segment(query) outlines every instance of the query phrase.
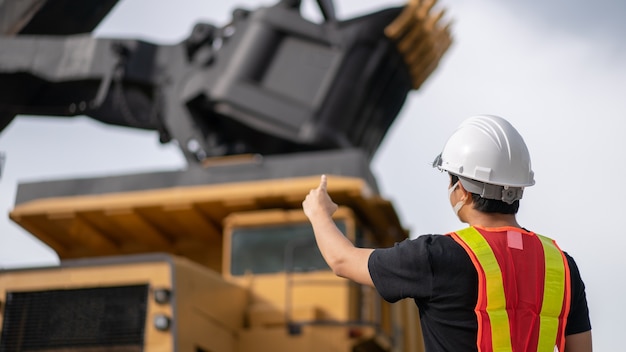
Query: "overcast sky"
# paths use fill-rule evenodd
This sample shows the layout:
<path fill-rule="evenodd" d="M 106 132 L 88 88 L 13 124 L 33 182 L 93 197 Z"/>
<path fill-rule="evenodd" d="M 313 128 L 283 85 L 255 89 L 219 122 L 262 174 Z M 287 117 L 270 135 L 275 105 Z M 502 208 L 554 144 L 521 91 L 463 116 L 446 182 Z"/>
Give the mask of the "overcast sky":
<path fill-rule="evenodd" d="M 472 114 L 485 113 L 500 115 L 512 122 L 524 137 L 530 151 L 537 184 L 525 191 L 518 220 L 525 227 L 556 239 L 560 246 L 576 259 L 586 284 L 594 332 L 594 348 L 599 351 L 615 351 L 623 345 L 621 337 L 626 309 L 621 293 L 626 290 L 625 265 L 620 259 L 625 243 L 623 225 L 626 208 L 626 189 L 620 180 L 626 171 L 624 128 L 626 124 L 626 27 L 622 19 L 626 13 L 626 3 L 620 0 L 582 1 L 449 0 L 439 3 L 448 9 L 448 17 L 454 20 L 454 43 L 437 70 L 419 91 L 413 92 L 375 157 L 372 166 L 384 196 L 392 200 L 413 236 L 425 233 L 445 233 L 463 226 L 454 216 L 447 199 L 447 176 L 431 169 L 430 164 L 456 126 Z M 13 204 L 17 182 L 183 168 L 185 162 L 175 147 L 159 145 L 157 136 L 151 133 L 103 125 L 87 118 L 53 119 L 18 117 L 0 136 L 0 150 L 8 155 L 0 186 L 0 213 L 8 213 Z M 133 37 L 161 43 L 175 43 L 185 38 L 195 23 L 201 21 L 222 25 L 229 20 L 232 9 L 239 5 L 252 8 L 275 1 L 220 1 L 188 0 L 182 1 L 122 0 L 97 30 L 96 35 Z M 28 266 L 59 263 L 55 253 L 2 216 L 0 220 L 0 267 Z M 335 0 L 339 18 L 346 18 L 400 3 L 381 0 Z M 305 11 L 312 19 L 319 18 L 312 0 L 306 0 Z"/>

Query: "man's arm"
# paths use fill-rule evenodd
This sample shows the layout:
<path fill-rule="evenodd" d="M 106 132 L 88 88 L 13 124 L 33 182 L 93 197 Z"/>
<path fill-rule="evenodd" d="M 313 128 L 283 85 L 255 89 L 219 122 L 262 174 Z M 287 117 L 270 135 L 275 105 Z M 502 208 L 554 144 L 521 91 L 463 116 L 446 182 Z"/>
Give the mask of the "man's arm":
<path fill-rule="evenodd" d="M 337 276 L 346 278 L 365 285 L 374 286 L 368 268 L 368 261 L 373 249 L 368 249 L 355 247 L 352 242 L 345 237 L 337 227 L 332 218 L 332 214 L 336 211 L 338 207 L 330 198 L 327 192 L 327 179 L 325 175 L 322 175 L 320 185 L 316 188 L 310 191 L 303 203 L 303 210 L 311 223 L 315 234 L 316 241 L 322 255 L 329 266 Z"/>
<path fill-rule="evenodd" d="M 592 337 L 591 330 L 584 332 L 570 335 L 566 336 L 565 352 L 592 352 Z"/>

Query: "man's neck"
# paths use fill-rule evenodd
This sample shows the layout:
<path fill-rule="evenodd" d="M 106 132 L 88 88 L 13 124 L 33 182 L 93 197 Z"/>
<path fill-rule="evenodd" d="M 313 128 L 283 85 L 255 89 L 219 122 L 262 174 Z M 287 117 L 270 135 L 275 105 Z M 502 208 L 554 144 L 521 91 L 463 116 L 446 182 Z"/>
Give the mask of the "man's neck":
<path fill-rule="evenodd" d="M 462 221 L 467 223 L 471 226 L 479 226 L 485 228 L 490 228 L 505 227 L 509 226 L 519 228 L 521 228 L 516 219 L 515 214 L 484 213 L 473 209 L 469 209 L 463 216 Z"/>

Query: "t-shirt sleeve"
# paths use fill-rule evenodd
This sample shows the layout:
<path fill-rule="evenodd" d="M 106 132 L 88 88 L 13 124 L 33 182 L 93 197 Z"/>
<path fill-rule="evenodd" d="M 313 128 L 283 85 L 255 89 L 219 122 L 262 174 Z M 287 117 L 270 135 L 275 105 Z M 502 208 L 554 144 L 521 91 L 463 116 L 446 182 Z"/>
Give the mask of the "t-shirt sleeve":
<path fill-rule="evenodd" d="M 566 335 L 571 335 L 591 330 L 591 327 L 584 283 L 582 280 L 579 270 L 573 258 L 566 253 L 565 254 L 569 265 L 571 281 L 571 298 L 570 311 L 568 317 L 566 329 Z"/>
<path fill-rule="evenodd" d="M 431 297 L 433 285 L 433 278 L 430 260 L 429 247 L 437 235 L 424 235 L 414 239 L 409 239 L 396 243 L 393 247 L 374 250 L 370 256 L 368 266 L 371 277 L 378 292 L 387 302 L 395 302 L 401 299 L 410 297 L 414 298 Z"/>

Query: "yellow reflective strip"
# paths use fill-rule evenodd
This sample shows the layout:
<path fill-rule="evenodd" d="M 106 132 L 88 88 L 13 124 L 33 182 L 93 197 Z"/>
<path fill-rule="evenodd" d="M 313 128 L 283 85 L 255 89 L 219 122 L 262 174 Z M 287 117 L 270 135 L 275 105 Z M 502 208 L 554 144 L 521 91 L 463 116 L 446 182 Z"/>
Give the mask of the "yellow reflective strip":
<path fill-rule="evenodd" d="M 540 325 L 537 351 L 553 351 L 556 344 L 559 324 L 559 319 L 562 309 L 565 290 L 565 268 L 561 251 L 554 245 L 551 239 L 537 234 L 537 236 L 541 241 L 544 249 L 545 265 L 545 275 L 544 292 L 540 318 Z"/>
<path fill-rule="evenodd" d="M 506 310 L 506 297 L 504 291 L 502 275 L 499 265 L 490 246 L 483 236 L 473 226 L 456 232 L 459 237 L 463 239 L 472 250 L 480 263 L 485 273 L 487 306 L 486 310 L 490 320 L 492 340 L 492 347 L 494 352 L 501 352 L 512 351 L 511 342 L 509 321 L 508 314 Z"/>

